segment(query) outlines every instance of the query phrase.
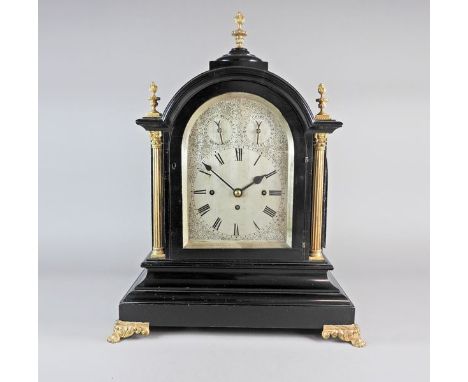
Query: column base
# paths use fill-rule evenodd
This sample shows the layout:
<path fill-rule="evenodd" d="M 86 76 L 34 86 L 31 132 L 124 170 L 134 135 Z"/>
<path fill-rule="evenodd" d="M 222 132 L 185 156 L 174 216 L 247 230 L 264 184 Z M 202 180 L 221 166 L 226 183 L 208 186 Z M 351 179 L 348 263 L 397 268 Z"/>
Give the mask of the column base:
<path fill-rule="evenodd" d="M 150 256 L 151 259 L 165 259 L 165 255 L 164 250 L 163 248 L 156 248 L 152 249 Z"/>
<path fill-rule="evenodd" d="M 321 248 L 320 250 L 312 250 L 309 254 L 309 261 L 324 261 L 325 259 L 323 255 Z"/>
<path fill-rule="evenodd" d="M 111 335 L 106 338 L 109 343 L 117 343 L 121 341 L 121 339 L 127 338 L 132 336 L 135 334 L 139 334 L 144 336 L 148 336 L 150 332 L 149 322 L 133 322 L 127 321 L 117 320 L 114 325 L 113 332 Z"/>
<path fill-rule="evenodd" d="M 341 341 L 350 342 L 354 346 L 360 348 L 366 346 L 365 342 L 361 337 L 359 328 L 357 324 L 353 324 L 349 325 L 323 325 L 322 337 L 325 339 L 329 339 L 331 337 L 340 339 Z"/>

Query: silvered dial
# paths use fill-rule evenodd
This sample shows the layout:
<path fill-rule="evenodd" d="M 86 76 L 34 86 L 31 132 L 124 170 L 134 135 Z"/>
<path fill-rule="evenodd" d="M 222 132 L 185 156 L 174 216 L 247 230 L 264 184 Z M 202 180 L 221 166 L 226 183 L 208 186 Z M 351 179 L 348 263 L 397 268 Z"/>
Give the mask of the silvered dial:
<path fill-rule="evenodd" d="M 190 120 L 184 135 L 182 153 L 183 175 L 184 248 L 271 248 L 288 247 L 291 243 L 291 217 L 292 211 L 293 149 L 291 133 L 287 124 L 280 112 L 271 104 L 260 97 L 245 93 L 228 93 L 209 100 L 196 111 Z"/>

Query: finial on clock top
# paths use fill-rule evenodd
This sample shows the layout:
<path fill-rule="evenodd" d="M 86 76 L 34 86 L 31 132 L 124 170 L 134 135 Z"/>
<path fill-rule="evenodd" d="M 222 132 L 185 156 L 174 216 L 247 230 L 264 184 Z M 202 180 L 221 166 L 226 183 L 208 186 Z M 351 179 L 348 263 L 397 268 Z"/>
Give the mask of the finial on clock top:
<path fill-rule="evenodd" d="M 324 98 L 324 94 L 326 91 L 326 89 L 323 83 L 318 84 L 318 91 L 320 95 L 320 98 L 317 98 L 316 101 L 320 110 L 318 114 L 315 115 L 315 119 L 318 120 L 331 120 L 331 119 L 330 115 L 324 112 L 325 107 L 328 100 L 327 98 Z"/>
<path fill-rule="evenodd" d="M 244 40 L 247 35 L 247 32 L 243 29 L 243 25 L 245 21 L 245 17 L 240 11 L 235 14 L 234 21 L 235 21 L 237 25 L 237 29 L 232 32 L 232 36 L 236 37 L 235 38 L 236 48 L 243 48 Z"/>
<path fill-rule="evenodd" d="M 150 85 L 149 90 L 151 95 L 149 99 L 151 107 L 151 112 L 147 113 L 146 117 L 157 118 L 161 116 L 161 115 L 157 110 L 158 102 L 160 99 L 160 97 L 157 97 L 156 94 L 158 87 L 153 80 Z"/>

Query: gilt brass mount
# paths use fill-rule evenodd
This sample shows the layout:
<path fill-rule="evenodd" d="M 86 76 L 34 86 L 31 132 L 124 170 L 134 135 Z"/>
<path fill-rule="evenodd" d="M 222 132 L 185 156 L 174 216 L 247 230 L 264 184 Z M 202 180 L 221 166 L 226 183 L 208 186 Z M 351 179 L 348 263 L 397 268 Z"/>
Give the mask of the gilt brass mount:
<path fill-rule="evenodd" d="M 151 95 L 149 99 L 151 108 L 149 113 L 148 111 L 146 117 L 154 118 L 158 118 L 162 115 L 157 111 L 158 102 L 160 99 L 160 97 L 157 97 L 156 94 L 158 87 L 155 83 L 156 82 L 151 82 L 149 90 Z"/>
<path fill-rule="evenodd" d="M 353 324 L 349 325 L 323 325 L 322 337 L 325 339 L 329 339 L 330 337 L 339 339 L 346 342 L 350 342 L 354 346 L 360 348 L 366 346 L 365 342 L 361 337 L 360 330 L 357 324 Z"/>
<path fill-rule="evenodd" d="M 149 322 L 133 322 L 117 320 L 114 325 L 113 332 L 110 336 L 107 337 L 107 341 L 110 343 L 117 343 L 121 341 L 121 339 L 127 338 L 132 336 L 135 334 L 139 334 L 144 336 L 148 336 L 150 332 Z"/>
<path fill-rule="evenodd" d="M 244 23 L 245 21 L 245 17 L 241 12 L 237 12 L 237 13 L 234 18 L 235 21 L 237 25 L 237 29 L 232 32 L 232 36 L 235 37 L 235 41 L 237 49 L 238 48 L 243 48 L 244 40 L 247 35 L 247 33 L 243 28 Z"/>
<path fill-rule="evenodd" d="M 319 103 L 318 104 L 320 110 L 318 114 L 316 114 L 315 119 L 318 120 L 329 120 L 331 119 L 330 115 L 324 112 L 325 107 L 327 102 L 328 102 L 328 99 L 324 97 L 324 93 L 326 92 L 326 89 L 323 83 L 318 84 L 318 91 L 320 95 L 321 96 L 315 100 Z"/>

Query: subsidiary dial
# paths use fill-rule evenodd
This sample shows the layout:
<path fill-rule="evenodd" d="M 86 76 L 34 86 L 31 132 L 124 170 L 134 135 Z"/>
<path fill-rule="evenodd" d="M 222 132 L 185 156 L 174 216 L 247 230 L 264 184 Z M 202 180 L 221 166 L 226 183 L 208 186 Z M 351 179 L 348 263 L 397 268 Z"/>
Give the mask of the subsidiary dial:
<path fill-rule="evenodd" d="M 211 119 L 207 125 L 207 133 L 211 142 L 218 145 L 223 145 L 229 142 L 232 136 L 232 132 L 233 128 L 232 124 L 226 119 L 220 116 Z"/>
<path fill-rule="evenodd" d="M 271 133 L 271 129 L 270 122 L 264 118 L 255 116 L 252 116 L 247 124 L 246 129 L 246 134 L 249 140 L 255 145 L 260 145 L 267 141 Z"/>

